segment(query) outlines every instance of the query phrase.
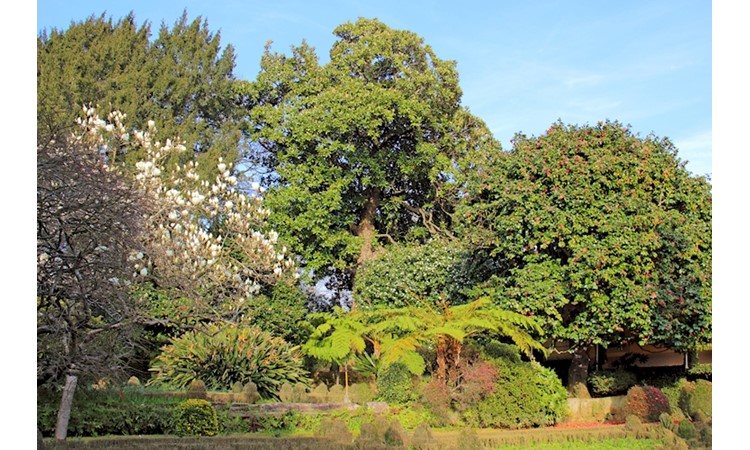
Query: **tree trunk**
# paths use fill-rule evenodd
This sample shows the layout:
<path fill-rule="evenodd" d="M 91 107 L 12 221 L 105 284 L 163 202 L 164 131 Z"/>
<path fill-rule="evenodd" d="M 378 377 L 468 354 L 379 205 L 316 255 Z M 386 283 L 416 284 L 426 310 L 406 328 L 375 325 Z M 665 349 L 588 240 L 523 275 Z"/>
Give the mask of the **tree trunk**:
<path fill-rule="evenodd" d="M 437 376 L 438 380 L 447 382 L 447 366 L 446 355 L 448 350 L 447 345 L 444 338 L 438 336 L 438 341 L 436 351 L 437 372 Z"/>
<path fill-rule="evenodd" d="M 587 351 L 587 348 L 579 348 L 573 354 L 568 377 L 568 390 L 575 398 L 590 398 L 590 394 L 586 385 L 589 371 L 590 358 Z"/>
<path fill-rule="evenodd" d="M 62 394 L 61 404 L 58 413 L 55 434 L 55 439 L 60 440 L 66 440 L 68 425 L 71 413 L 73 399 L 77 384 L 77 375 L 75 375 L 70 373 L 66 375 L 66 379 Z"/>
<path fill-rule="evenodd" d="M 375 235 L 375 219 L 381 198 L 381 193 L 379 188 L 370 188 L 367 201 L 364 209 L 361 215 L 359 224 L 356 231 L 356 236 L 363 238 L 363 244 L 356 264 L 359 266 L 371 259 L 374 253 L 373 248 L 373 239 Z"/>

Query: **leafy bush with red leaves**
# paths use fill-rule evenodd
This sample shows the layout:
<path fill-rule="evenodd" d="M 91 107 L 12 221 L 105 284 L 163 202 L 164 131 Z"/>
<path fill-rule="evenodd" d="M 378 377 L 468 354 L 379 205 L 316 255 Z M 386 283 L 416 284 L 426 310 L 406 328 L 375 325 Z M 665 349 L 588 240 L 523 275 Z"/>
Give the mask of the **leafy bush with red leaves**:
<path fill-rule="evenodd" d="M 633 415 L 638 417 L 645 422 L 653 422 L 657 421 L 662 413 L 671 413 L 671 409 L 668 397 L 658 388 L 651 386 L 634 386 L 629 389 L 626 397 L 625 412 L 626 415 Z"/>
<path fill-rule="evenodd" d="M 491 395 L 495 390 L 495 381 L 498 377 L 498 368 L 493 364 L 487 361 L 479 360 L 473 364 L 466 366 L 462 371 L 462 381 L 458 390 L 454 398 L 457 410 L 463 411 L 471 407 L 487 396 Z"/>

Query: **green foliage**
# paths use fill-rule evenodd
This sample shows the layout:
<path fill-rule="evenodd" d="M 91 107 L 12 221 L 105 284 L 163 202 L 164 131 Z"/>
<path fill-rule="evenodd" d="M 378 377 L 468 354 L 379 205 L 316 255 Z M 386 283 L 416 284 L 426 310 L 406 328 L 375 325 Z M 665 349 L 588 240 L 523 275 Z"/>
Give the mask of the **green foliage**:
<path fill-rule="evenodd" d="M 495 381 L 494 391 L 463 413 L 464 419 L 470 426 L 485 428 L 519 428 L 552 425 L 561 421 L 567 411 L 567 392 L 559 379 L 553 371 L 534 362 L 511 363 L 497 359 L 494 363 L 498 369 L 498 376 Z"/>
<path fill-rule="evenodd" d="M 265 288 L 270 292 L 266 294 L 256 296 L 246 300 L 247 308 L 246 321 L 259 328 L 281 338 L 294 345 L 301 345 L 309 338 L 312 328 L 306 319 L 307 311 L 307 297 L 298 285 L 281 282 Z"/>
<path fill-rule="evenodd" d="M 687 382 L 682 385 L 679 401 L 680 407 L 686 416 L 693 419 L 701 418 L 705 421 L 710 421 L 712 416 L 712 383 L 705 380 L 698 380 L 694 382 Z"/>
<path fill-rule="evenodd" d="M 304 43 L 292 49 L 292 55 L 273 54 L 268 48 L 261 61 L 261 71 L 254 82 L 242 85 L 254 141 L 261 143 L 251 158 L 258 165 L 269 168 L 273 174 L 263 181 L 270 186 L 267 198 L 272 214 L 271 219 L 287 245 L 299 253 L 311 268 L 321 277 L 331 270 L 342 273 L 368 258 L 381 235 L 400 242 L 421 237 L 446 223 L 455 194 L 450 176 L 455 158 L 469 143 L 478 141 L 470 133 L 476 133 L 492 141 L 486 127 L 460 107 L 461 94 L 455 62 L 440 60 L 420 37 L 411 32 L 391 29 L 378 20 L 359 19 L 354 23 L 345 23 L 333 30 L 336 38 L 330 53 L 330 61 L 321 67 L 313 48 Z"/>
<path fill-rule="evenodd" d="M 436 422 L 431 425 L 437 426 L 445 426 L 450 423 L 451 403 L 451 391 L 446 382 L 433 378 L 423 386 L 421 402 L 425 405 L 436 418 Z"/>
<path fill-rule="evenodd" d="M 358 306 L 364 308 L 376 308 L 380 307 L 395 308 L 410 306 L 418 307 L 425 302 L 434 308 L 447 298 L 453 304 L 466 303 L 466 298 L 461 291 L 472 285 L 471 274 L 468 263 L 471 259 L 457 242 L 434 239 L 424 244 L 393 245 L 358 270 L 353 289 L 353 295 Z"/>
<path fill-rule="evenodd" d="M 667 397 L 669 401 L 671 413 L 676 419 L 683 419 L 687 417 L 683 412 L 680 403 L 680 399 L 683 394 L 683 387 L 688 381 L 684 378 L 679 378 L 667 384 L 660 388 Z"/>
<path fill-rule="evenodd" d="M 176 406 L 174 412 L 174 422 L 175 432 L 179 435 L 212 436 L 218 434 L 219 426 L 216 410 L 207 400 L 199 399 L 188 399 Z"/>
<path fill-rule="evenodd" d="M 151 26 L 147 23 L 138 27 L 133 13 L 115 22 L 103 15 L 72 24 L 67 30 L 52 30 L 41 33 L 37 39 L 37 122 L 40 135 L 52 137 L 62 133 L 76 118 L 82 105 L 98 103 L 103 117 L 113 110 L 120 110 L 135 124 L 153 120 L 165 137 L 179 136 L 187 142 L 196 144 L 193 148 L 201 164 L 204 178 L 212 179 L 216 172 L 214 162 L 222 155 L 226 161 L 235 161 L 240 140 L 241 115 L 234 90 L 234 48 L 230 45 L 221 50 L 219 33 L 210 33 L 207 21 L 197 17 L 190 23 L 185 12 L 170 28 L 163 24 L 154 40 L 150 40 Z M 126 160 L 130 165 L 139 161 L 142 155 L 134 154 L 117 155 L 118 149 L 110 149 L 110 160 L 116 162 Z M 185 156 L 192 158 L 193 152 L 186 152 Z"/>
<path fill-rule="evenodd" d="M 670 403 L 668 397 L 658 388 L 651 386 L 633 386 L 628 391 L 626 397 L 624 411 L 626 415 L 632 415 L 636 416 L 644 422 L 653 422 L 657 421 L 662 413 L 671 413 Z"/>
<path fill-rule="evenodd" d="M 180 388 L 185 386 L 195 379 L 203 380 L 209 389 L 229 390 L 234 383 L 239 382 L 243 383 L 253 382 L 262 398 L 275 398 L 279 388 L 283 383 L 307 383 L 307 374 L 303 367 L 301 357 L 294 347 L 288 344 L 284 340 L 257 329 L 244 327 L 208 325 L 202 330 L 187 333 L 171 342 L 153 362 L 150 370 L 155 373 L 149 385 L 163 385 Z"/>
<path fill-rule="evenodd" d="M 688 376 L 692 379 L 701 379 L 711 381 L 712 377 L 712 364 L 696 364 L 689 368 L 687 372 Z"/>
<path fill-rule="evenodd" d="M 497 267 L 495 274 L 477 286 L 475 293 L 489 295 L 501 306 L 540 318 L 551 339 L 570 341 L 574 348 L 625 342 L 628 334 L 641 343 L 657 344 L 684 350 L 711 340 L 711 187 L 705 178 L 692 176 L 677 156 L 677 150 L 670 141 L 652 136 L 641 138 L 618 122 L 605 122 L 592 126 L 567 126 L 555 122 L 544 135 L 537 137 L 516 136 L 511 152 L 483 154 L 472 162 L 478 169 L 467 173 L 465 199 L 455 213 L 457 229 L 468 246 Z"/>
<path fill-rule="evenodd" d="M 659 421 L 664 428 L 666 429 L 670 429 L 671 430 L 674 424 L 674 420 L 671 414 L 664 412 L 659 415 Z"/>
<path fill-rule="evenodd" d="M 72 408 L 68 431 L 68 437 L 82 437 L 112 435 L 134 435 L 167 434 L 173 433 L 173 407 L 184 399 L 178 397 L 154 395 L 150 390 L 113 389 L 97 390 L 79 387 Z M 52 436 L 55 432 L 57 415 L 60 404 L 59 392 L 54 391 L 40 390 L 37 394 L 37 426 L 44 436 Z"/>
<path fill-rule="evenodd" d="M 485 356 L 490 359 L 504 359 L 513 363 L 521 363 L 520 352 L 517 346 L 510 344 L 500 342 L 496 340 L 492 340 L 484 345 L 482 350 Z"/>
<path fill-rule="evenodd" d="M 619 369 L 615 370 L 602 370 L 592 373 L 588 379 L 588 383 L 593 393 L 597 395 L 604 396 L 619 395 L 627 392 L 628 389 L 636 384 L 638 380 L 636 375 L 632 372 L 624 369 Z"/>
<path fill-rule="evenodd" d="M 510 338 L 520 350 L 530 356 L 533 350 L 547 351 L 542 343 L 536 340 L 535 336 L 542 334 L 542 329 L 536 320 L 511 311 L 501 309 L 493 306 L 490 298 L 484 297 L 462 305 L 444 305 L 437 307 L 428 306 L 386 309 L 375 309 L 365 313 L 366 320 L 373 325 L 368 330 L 372 335 L 381 337 L 381 366 L 398 361 L 407 365 L 414 374 L 420 375 L 425 365 L 423 357 L 416 350 L 421 347 L 432 346 L 436 349 L 439 377 L 447 377 L 449 372 L 455 369 L 456 361 L 450 357 L 458 353 L 465 339 L 482 333 Z"/>
<path fill-rule="evenodd" d="M 377 378 L 377 399 L 391 403 L 405 403 L 416 399 L 414 384 L 411 373 L 405 365 L 400 363 L 394 363 L 382 369 Z"/>
<path fill-rule="evenodd" d="M 684 420 L 679 422 L 677 429 L 677 434 L 682 438 L 688 440 L 694 439 L 698 437 L 698 432 L 694 424 L 689 420 Z"/>

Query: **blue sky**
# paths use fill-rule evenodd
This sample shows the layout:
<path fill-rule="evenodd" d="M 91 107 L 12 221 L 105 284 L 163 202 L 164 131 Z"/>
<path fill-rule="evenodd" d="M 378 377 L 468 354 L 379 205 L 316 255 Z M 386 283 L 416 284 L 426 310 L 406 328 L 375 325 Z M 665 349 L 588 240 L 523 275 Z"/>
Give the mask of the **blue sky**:
<path fill-rule="evenodd" d="M 463 92 L 463 104 L 486 122 L 506 150 L 511 147 L 510 141 L 516 132 L 538 136 L 558 119 L 567 124 L 593 124 L 606 118 L 628 124 L 643 136 L 652 133 L 673 140 L 689 171 L 699 175 L 712 173 L 712 40 L 711 2 L 705 0 L 669 1 L 632 0 L 628 1 L 494 1 L 384 0 L 373 2 L 348 0 L 328 1 L 249 1 L 213 0 L 100 2 L 39 0 L 37 4 L 37 32 L 47 28 L 67 29 L 71 22 L 106 13 L 116 21 L 133 10 L 138 26 L 149 20 L 153 38 L 162 22 L 171 27 L 186 9 L 191 20 L 199 15 L 208 21 L 210 31 L 220 32 L 222 45 L 232 44 L 236 51 L 236 77 L 252 80 L 258 72 L 260 58 L 266 41 L 273 40 L 273 51 L 286 52 L 304 39 L 315 48 L 323 63 L 334 40 L 332 32 L 337 25 L 362 17 L 377 18 L 393 28 L 410 30 L 420 35 L 441 59 L 456 59 Z"/>

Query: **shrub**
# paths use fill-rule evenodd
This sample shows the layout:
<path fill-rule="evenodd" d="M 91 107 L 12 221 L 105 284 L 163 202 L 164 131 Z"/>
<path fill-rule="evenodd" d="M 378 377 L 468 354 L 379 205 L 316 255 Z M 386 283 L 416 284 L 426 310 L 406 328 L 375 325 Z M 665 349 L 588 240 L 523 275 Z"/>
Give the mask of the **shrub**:
<path fill-rule="evenodd" d="M 688 381 L 684 378 L 679 378 L 661 388 L 662 392 L 666 395 L 669 401 L 671 413 L 675 419 L 681 420 L 687 417 L 683 412 L 679 402 L 683 392 L 683 387 Z"/>
<path fill-rule="evenodd" d="M 251 381 L 245 384 L 242 388 L 241 393 L 243 398 L 245 402 L 250 403 L 254 403 L 260 399 L 260 395 L 257 388 L 256 384 Z"/>
<path fill-rule="evenodd" d="M 667 429 L 671 430 L 674 424 L 674 420 L 672 416 L 668 413 L 664 412 L 666 413 L 661 413 L 659 417 L 659 420 L 662 426 L 666 429 Z"/>
<path fill-rule="evenodd" d="M 406 365 L 399 363 L 395 363 L 386 367 L 380 371 L 377 380 L 377 386 L 378 398 L 383 401 L 391 403 L 405 403 L 415 399 L 415 391 L 412 380 L 412 376 Z"/>
<path fill-rule="evenodd" d="M 317 437 L 321 437 L 336 443 L 346 445 L 350 445 L 352 442 L 352 434 L 343 420 L 334 417 L 325 420 L 321 422 L 320 426 L 314 434 Z"/>
<path fill-rule="evenodd" d="M 458 411 L 464 411 L 477 403 L 484 398 L 492 394 L 495 389 L 495 381 L 498 376 L 498 368 L 493 363 L 486 361 L 480 359 L 462 369 L 460 386 L 454 397 Z"/>
<path fill-rule="evenodd" d="M 464 412 L 464 418 L 469 426 L 482 427 L 518 428 L 551 425 L 560 421 L 567 413 L 567 392 L 560 380 L 553 371 L 534 362 L 512 363 L 496 359 L 498 374 L 492 393 Z"/>
<path fill-rule="evenodd" d="M 439 445 L 438 441 L 434 437 L 430 428 L 427 424 L 420 424 L 414 431 L 411 440 L 411 447 L 417 450 L 430 450 L 437 449 Z"/>
<path fill-rule="evenodd" d="M 188 399 L 176 406 L 174 413 L 174 422 L 175 432 L 180 435 L 212 436 L 217 434 L 219 429 L 218 419 L 216 410 L 208 401 L 200 399 Z"/>
<path fill-rule="evenodd" d="M 448 425 L 450 421 L 451 392 L 447 384 L 440 380 L 434 378 L 424 385 L 422 392 L 422 402 L 438 421 L 434 424 L 440 426 Z"/>
<path fill-rule="evenodd" d="M 696 428 L 693 423 L 689 420 L 684 420 L 679 423 L 677 430 L 677 435 L 684 439 L 689 440 L 694 439 L 698 437 L 698 433 Z"/>
<path fill-rule="evenodd" d="M 592 392 L 596 395 L 603 396 L 617 395 L 622 394 L 637 383 L 637 377 L 633 372 L 623 369 L 615 370 L 602 370 L 591 374 L 587 380 Z"/>
<path fill-rule="evenodd" d="M 517 346 L 510 344 L 500 342 L 496 340 L 492 340 L 484 346 L 484 355 L 490 359 L 504 359 L 510 362 L 517 363 L 521 362 L 520 352 Z"/>
<path fill-rule="evenodd" d="M 207 400 L 207 389 L 205 383 L 202 381 L 197 379 L 193 379 L 189 384 L 187 388 L 187 393 L 186 395 L 188 399 L 200 399 Z"/>
<path fill-rule="evenodd" d="M 384 434 L 384 441 L 387 446 L 391 448 L 406 448 L 407 437 L 405 432 L 402 426 L 398 420 L 393 420 L 387 429 Z"/>
<path fill-rule="evenodd" d="M 233 326 L 221 328 L 216 325 L 209 325 L 202 331 L 194 331 L 172 340 L 170 345 L 164 347 L 160 355 L 153 361 L 151 369 L 155 374 L 148 384 L 183 388 L 196 378 L 204 381 L 210 390 L 229 390 L 234 383 L 239 382 L 244 384 L 251 381 L 256 385 L 259 395 L 263 398 L 275 398 L 279 388 L 284 382 L 295 383 L 307 383 L 307 375 L 298 352 L 285 341 L 259 329 Z"/>
<path fill-rule="evenodd" d="M 173 409 L 183 398 L 146 395 L 142 389 L 138 390 L 109 388 L 104 390 L 93 391 L 86 388 L 79 388 L 76 393 L 72 408 L 67 434 L 72 437 L 84 437 L 108 435 L 134 435 L 167 434 L 173 433 Z M 60 399 L 58 391 L 48 392 L 40 390 L 37 396 L 37 426 L 44 436 L 54 435 Z"/>
<path fill-rule="evenodd" d="M 457 243 L 432 240 L 427 243 L 391 246 L 391 250 L 370 261 L 358 271 L 353 289 L 353 293 L 360 305 L 371 307 L 382 307 L 399 308 L 412 304 L 415 297 L 430 305 L 438 305 L 442 298 L 450 298 L 455 305 L 466 301 L 466 297 L 462 290 L 473 284 L 471 272 L 465 250 Z"/>
<path fill-rule="evenodd" d="M 685 415 L 695 420 L 710 421 L 712 414 L 712 383 L 705 380 L 698 380 L 695 382 L 688 382 L 683 384 L 679 400 L 680 406 Z"/>
<path fill-rule="evenodd" d="M 669 400 L 661 390 L 652 386 L 633 386 L 628 391 L 626 397 L 624 410 L 626 415 L 635 415 L 645 422 L 653 422 L 657 421 L 662 413 L 671 413 Z"/>
<path fill-rule="evenodd" d="M 692 367 L 688 369 L 688 375 L 690 378 L 695 380 L 700 379 L 711 381 L 712 377 L 712 364 L 697 364 Z"/>
<path fill-rule="evenodd" d="M 371 386 L 367 383 L 355 383 L 349 387 L 351 400 L 355 403 L 362 404 L 372 401 L 375 395 Z"/>

